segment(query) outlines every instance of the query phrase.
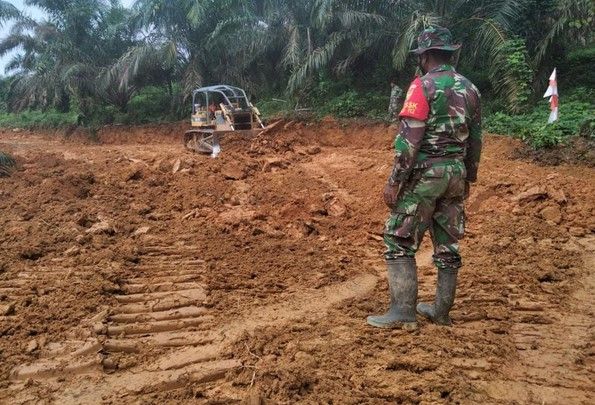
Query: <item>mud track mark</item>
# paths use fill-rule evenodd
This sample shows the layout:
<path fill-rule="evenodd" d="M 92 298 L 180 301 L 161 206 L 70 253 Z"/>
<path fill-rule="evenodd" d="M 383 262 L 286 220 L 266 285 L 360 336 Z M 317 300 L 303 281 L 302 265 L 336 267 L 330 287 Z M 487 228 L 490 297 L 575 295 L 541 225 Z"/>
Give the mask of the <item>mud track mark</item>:
<path fill-rule="evenodd" d="M 520 355 L 517 363 L 507 366 L 503 374 L 508 378 L 482 384 L 487 394 L 495 400 L 510 403 L 566 404 L 577 403 L 593 403 L 595 399 L 595 387 L 593 383 L 593 369 L 595 362 L 593 355 L 593 346 L 595 325 L 593 310 L 595 306 L 595 237 L 578 241 L 580 249 L 584 251 L 584 262 L 581 277 L 576 283 L 576 288 L 569 298 L 570 306 L 565 312 L 560 307 L 548 308 L 539 305 L 514 309 L 521 312 L 537 312 L 546 311 L 548 318 L 554 321 L 546 324 L 541 323 L 517 322 L 513 325 L 511 333 Z"/>
<path fill-rule="evenodd" d="M 140 392 L 165 391 L 181 387 L 190 382 L 206 382 L 222 378 L 228 370 L 242 366 L 237 360 L 227 359 L 226 349 L 244 334 L 266 326 L 279 326 L 296 320 L 315 319 L 326 315 L 329 308 L 345 300 L 365 296 L 373 290 L 379 278 L 372 274 L 364 274 L 342 283 L 297 294 L 286 302 L 259 308 L 217 329 L 201 332 L 178 334 L 177 338 L 187 343 L 194 342 L 201 345 L 194 347 L 184 347 L 162 356 L 140 369 L 133 369 L 106 376 L 94 386 L 75 392 L 65 391 L 59 402 L 64 403 L 85 403 L 114 394 L 121 398 Z M 118 344 L 121 351 L 127 347 L 129 351 L 141 350 L 140 341 L 130 340 L 127 346 L 124 341 L 109 341 L 107 346 Z M 154 343 L 159 341 L 154 335 L 150 340 Z M 169 335 L 173 340 L 177 336 Z"/>
<path fill-rule="evenodd" d="M 14 381 L 29 379 L 49 379 L 66 375 L 89 374 L 99 374 L 109 363 L 110 355 L 117 352 L 135 353 L 148 352 L 155 346 L 196 345 L 211 341 L 207 339 L 182 339 L 184 333 L 209 329 L 212 317 L 203 305 L 208 296 L 200 280 L 205 271 L 205 261 L 195 258 L 198 247 L 179 241 L 165 246 L 161 243 L 144 248 L 141 264 L 132 268 L 134 276 L 129 280 L 119 281 L 121 294 L 113 295 L 114 305 L 81 323 L 81 330 L 73 331 L 73 335 L 92 336 L 83 341 L 55 342 L 51 344 L 59 349 L 48 353 L 39 361 L 29 364 L 21 364 L 12 370 L 10 378 Z M 16 281 L 24 286 L 31 280 L 43 284 L 48 273 L 61 282 L 79 282 L 70 280 L 71 276 L 78 279 L 91 270 L 86 268 L 78 269 L 65 269 L 58 267 L 41 267 L 21 272 Z M 44 288 L 59 288 L 44 282 Z M 5 288 L 17 286 L 14 281 Z"/>
<path fill-rule="evenodd" d="M 341 186 L 331 177 L 325 167 L 336 169 L 338 157 L 334 154 L 328 156 L 324 155 L 317 155 L 312 162 L 302 164 L 301 166 L 316 179 L 330 187 L 331 191 L 337 193 L 344 202 L 351 203 L 355 203 L 358 201 L 357 197 Z M 349 166 L 349 162 L 343 162 L 342 166 Z"/>

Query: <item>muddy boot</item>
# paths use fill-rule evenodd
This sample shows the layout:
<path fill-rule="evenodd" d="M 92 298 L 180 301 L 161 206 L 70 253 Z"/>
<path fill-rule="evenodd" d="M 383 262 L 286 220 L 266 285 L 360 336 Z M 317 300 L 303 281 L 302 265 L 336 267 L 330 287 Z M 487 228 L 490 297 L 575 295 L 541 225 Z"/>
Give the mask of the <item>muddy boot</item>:
<path fill-rule="evenodd" d="M 438 270 L 438 276 L 435 301 L 433 304 L 427 303 L 421 303 L 417 305 L 417 312 L 421 315 L 429 319 L 434 323 L 441 325 L 451 325 L 452 323 L 449 312 L 454 302 L 455 296 L 458 269 L 450 270 L 443 270 Z"/>
<path fill-rule="evenodd" d="M 400 328 L 410 330 L 417 328 L 415 308 L 417 297 L 417 271 L 415 258 L 403 257 L 391 260 L 387 260 L 389 289 L 391 298 L 389 311 L 383 315 L 367 316 L 367 323 L 373 326 L 383 328 Z"/>

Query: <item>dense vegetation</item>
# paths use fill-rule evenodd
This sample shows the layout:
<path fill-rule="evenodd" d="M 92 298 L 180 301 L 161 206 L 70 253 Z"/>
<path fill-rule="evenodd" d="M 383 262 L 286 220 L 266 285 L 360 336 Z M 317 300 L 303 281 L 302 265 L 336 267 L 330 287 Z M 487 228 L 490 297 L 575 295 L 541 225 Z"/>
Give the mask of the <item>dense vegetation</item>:
<path fill-rule="evenodd" d="M 0 23 L 12 26 L 9 33 L 0 40 L 0 56 L 16 51 L 6 68 L 6 76 L 0 84 L 0 126 L 61 126 L 69 123 L 90 126 L 113 122 L 131 123 L 184 118 L 188 113 L 188 96 L 193 87 L 218 83 L 230 83 L 246 88 L 266 114 L 308 106 L 319 115 L 332 114 L 341 117 L 367 116 L 384 119 L 388 98 L 388 82 L 394 77 L 405 88 L 416 70 L 416 62 L 408 53 L 421 29 L 433 24 L 447 25 L 464 45 L 457 67 L 480 87 L 487 105 L 489 129 L 521 135 L 535 146 L 552 146 L 585 126 L 592 129 L 593 92 L 575 90 L 591 99 L 574 98 L 581 106 L 567 108 L 562 93 L 561 113 L 583 111 L 572 117 L 572 126 L 559 123 L 542 131 L 544 104 L 540 97 L 553 66 L 560 68 L 561 88 L 593 88 L 594 36 L 594 12 L 592 0 L 378 0 L 137 0 L 129 10 L 116 0 L 28 0 L 24 3 L 43 9 L 48 18 L 34 20 L 8 2 L 0 0 Z M 519 121 L 532 124 L 518 127 Z"/>

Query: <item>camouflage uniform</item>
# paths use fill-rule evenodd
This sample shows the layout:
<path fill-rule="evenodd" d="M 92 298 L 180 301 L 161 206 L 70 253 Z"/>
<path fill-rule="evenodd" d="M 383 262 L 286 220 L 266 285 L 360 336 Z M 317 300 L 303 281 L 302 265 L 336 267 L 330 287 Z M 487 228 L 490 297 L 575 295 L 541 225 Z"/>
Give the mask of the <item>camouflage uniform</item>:
<path fill-rule="evenodd" d="M 418 249 L 426 230 L 430 230 L 434 248 L 434 262 L 439 269 L 458 269 L 461 265 L 458 240 L 463 236 L 465 215 L 463 203 L 465 190 L 465 181 L 472 182 L 476 180 L 482 144 L 481 129 L 480 94 L 476 87 L 449 65 L 442 65 L 416 80 L 421 89 L 429 107 L 426 120 L 422 121 L 413 113 L 418 106 L 410 100 L 411 88 L 400 115 L 402 119 L 400 131 L 394 143 L 396 153 L 394 167 L 388 182 L 392 184 L 402 184 L 401 193 L 386 223 L 384 237 L 387 250 L 385 255 L 388 260 L 404 256 L 413 257 Z"/>
<path fill-rule="evenodd" d="M 451 320 L 448 314 L 454 302 L 458 269 L 462 266 L 458 242 L 464 231 L 464 201 L 467 184 L 476 180 L 482 142 L 481 136 L 480 97 L 478 90 L 451 66 L 445 64 L 434 68 L 421 78 L 416 78 L 409 88 L 403 108 L 400 113 L 401 125 L 394 144 L 396 152 L 395 163 L 384 192 L 385 201 L 391 205 L 391 213 L 386 223 L 384 238 L 386 246 L 387 277 L 391 301 L 388 311 L 381 315 L 369 315 L 366 322 L 373 327 L 413 329 L 417 327 L 416 312 L 437 324 L 449 325 Z M 434 261 L 438 268 L 435 303 L 417 303 L 418 283 L 415 255 L 426 230 L 430 230 L 434 248 Z M 423 31 L 418 38 L 419 47 L 412 52 L 420 55 L 420 62 L 425 66 L 435 66 L 436 61 L 448 59 L 439 56 L 457 50 L 461 46 L 453 44 L 450 32 L 443 27 L 432 27 Z M 425 62 L 423 53 L 432 49 L 441 50 L 429 55 Z"/>
<path fill-rule="evenodd" d="M 403 90 L 396 84 L 392 86 L 389 105 L 388 112 L 388 117 L 391 122 L 396 122 L 398 118 L 398 112 L 401 110 L 403 102 Z"/>

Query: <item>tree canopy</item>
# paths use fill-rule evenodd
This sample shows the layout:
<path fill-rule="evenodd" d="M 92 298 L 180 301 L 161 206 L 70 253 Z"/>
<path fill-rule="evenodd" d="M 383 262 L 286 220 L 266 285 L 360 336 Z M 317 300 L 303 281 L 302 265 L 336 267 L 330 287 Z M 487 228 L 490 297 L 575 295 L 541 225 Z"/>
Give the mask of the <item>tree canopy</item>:
<path fill-rule="evenodd" d="M 179 103 L 197 86 L 227 82 L 243 87 L 256 94 L 283 94 L 298 99 L 306 97 L 323 77 L 352 77 L 369 86 L 385 85 L 395 75 L 406 85 L 416 65 L 409 52 L 422 28 L 437 24 L 448 27 L 464 46 L 458 58 L 459 68 L 472 76 L 482 88 L 501 100 L 512 113 L 522 110 L 553 66 L 574 50 L 593 45 L 594 11 L 592 0 L 299 0 L 137 0 L 131 9 L 124 8 L 118 0 L 26 0 L 26 4 L 36 6 L 45 12 L 46 18 L 34 20 L 5 0 L 0 2 L 0 24 L 11 27 L 9 33 L 0 40 L 0 56 L 16 51 L 5 68 L 10 82 L 7 94 L 7 108 L 12 111 L 54 108 L 63 111 L 75 109 L 88 117 L 95 105 L 110 105 L 125 113 L 131 98 L 147 85 L 165 87 L 175 103 Z"/>

